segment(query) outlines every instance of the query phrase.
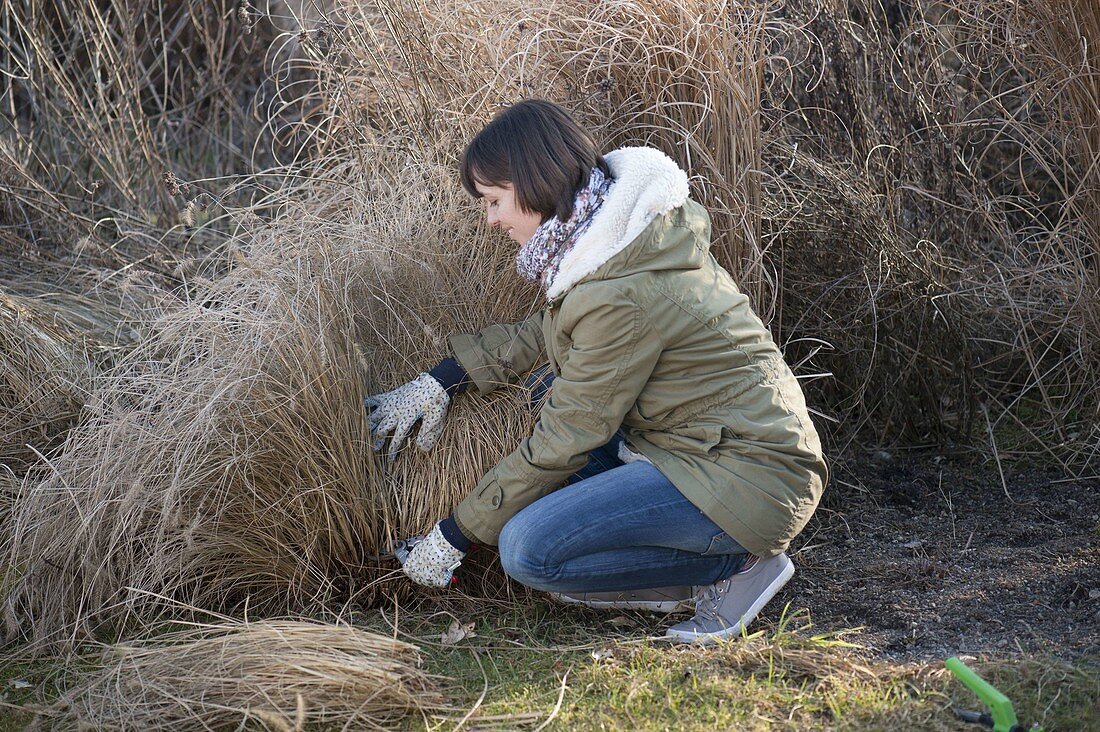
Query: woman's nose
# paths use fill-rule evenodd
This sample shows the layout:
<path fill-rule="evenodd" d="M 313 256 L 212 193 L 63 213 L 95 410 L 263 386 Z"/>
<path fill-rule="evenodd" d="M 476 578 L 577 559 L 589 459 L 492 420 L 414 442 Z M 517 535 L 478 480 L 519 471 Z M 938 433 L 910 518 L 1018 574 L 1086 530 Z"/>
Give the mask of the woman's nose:
<path fill-rule="evenodd" d="M 487 220 L 490 227 L 496 227 L 499 223 L 499 218 L 497 214 L 491 209 L 487 209 Z"/>

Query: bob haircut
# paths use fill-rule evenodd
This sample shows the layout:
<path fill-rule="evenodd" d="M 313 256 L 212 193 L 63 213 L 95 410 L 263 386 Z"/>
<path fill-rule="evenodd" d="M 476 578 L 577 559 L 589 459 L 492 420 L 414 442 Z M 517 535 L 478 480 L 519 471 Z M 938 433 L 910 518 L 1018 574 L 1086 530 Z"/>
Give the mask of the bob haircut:
<path fill-rule="evenodd" d="M 499 113 L 469 143 L 464 153 L 460 174 L 463 186 L 474 198 L 481 198 L 474 183 L 504 187 L 510 183 L 515 191 L 517 203 L 522 210 L 540 214 L 543 222 L 555 215 L 563 222 L 571 218 L 576 191 L 587 184 L 593 168 L 598 167 L 610 177 L 609 167 L 597 150 L 594 140 L 562 107 L 546 100 L 531 99 L 519 102 Z"/>

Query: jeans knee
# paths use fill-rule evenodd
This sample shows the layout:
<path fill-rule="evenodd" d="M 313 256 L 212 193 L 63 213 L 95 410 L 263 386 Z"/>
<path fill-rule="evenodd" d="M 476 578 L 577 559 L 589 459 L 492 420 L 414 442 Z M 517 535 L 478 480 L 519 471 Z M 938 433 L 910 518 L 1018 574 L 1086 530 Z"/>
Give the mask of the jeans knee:
<path fill-rule="evenodd" d="M 542 589 L 543 581 L 548 573 L 544 558 L 537 549 L 537 542 L 531 541 L 532 533 L 529 526 L 525 526 L 523 522 L 518 522 L 514 519 L 505 525 L 498 539 L 498 547 L 502 568 L 509 577 L 525 585 L 538 589 Z"/>

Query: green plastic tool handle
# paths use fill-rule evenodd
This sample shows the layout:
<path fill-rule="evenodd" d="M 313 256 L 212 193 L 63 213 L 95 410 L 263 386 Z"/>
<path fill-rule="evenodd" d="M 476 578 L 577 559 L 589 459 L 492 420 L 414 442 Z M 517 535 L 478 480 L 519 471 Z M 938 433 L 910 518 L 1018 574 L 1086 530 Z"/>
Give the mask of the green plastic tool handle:
<path fill-rule="evenodd" d="M 957 657 L 951 657 L 945 661 L 946 667 L 970 689 L 989 707 L 994 723 L 993 728 L 994 732 L 1011 732 L 1015 729 L 1021 729 L 1009 699 L 982 678 Z"/>

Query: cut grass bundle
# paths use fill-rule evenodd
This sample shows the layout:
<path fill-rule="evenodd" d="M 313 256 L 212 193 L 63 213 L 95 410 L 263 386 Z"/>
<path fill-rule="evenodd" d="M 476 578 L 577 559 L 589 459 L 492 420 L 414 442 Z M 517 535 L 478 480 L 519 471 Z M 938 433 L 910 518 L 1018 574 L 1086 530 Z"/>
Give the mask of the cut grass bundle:
<path fill-rule="evenodd" d="M 389 729 L 405 715 L 440 711 L 444 705 L 435 680 L 419 668 L 419 652 L 415 646 L 345 625 L 275 620 L 205 624 L 157 635 L 155 639 L 107 646 L 94 662 L 98 668 L 65 680 L 68 690 L 43 713 L 56 729 L 104 729 L 152 730 L 257 728 L 282 732 L 323 724 L 345 729 Z"/>

